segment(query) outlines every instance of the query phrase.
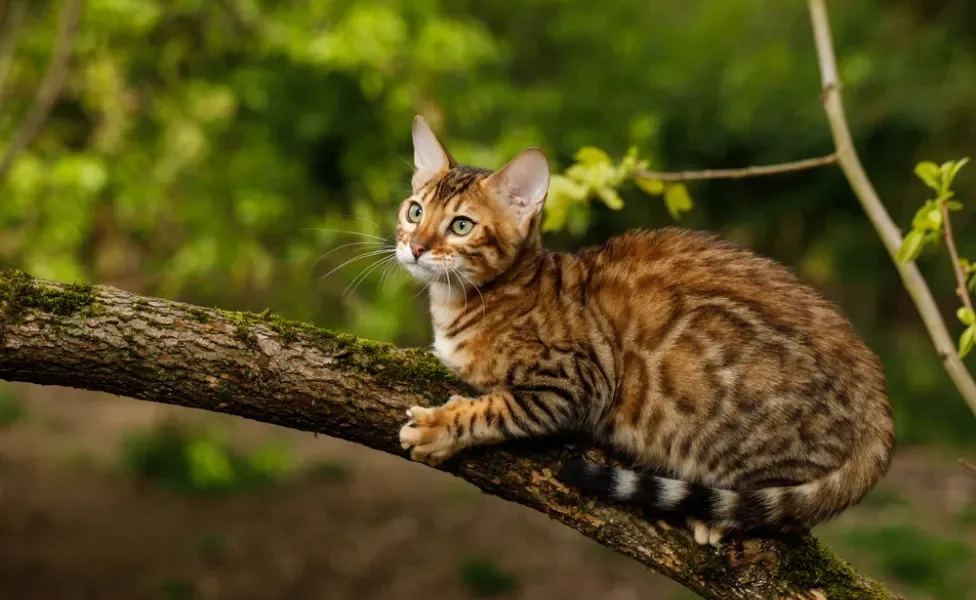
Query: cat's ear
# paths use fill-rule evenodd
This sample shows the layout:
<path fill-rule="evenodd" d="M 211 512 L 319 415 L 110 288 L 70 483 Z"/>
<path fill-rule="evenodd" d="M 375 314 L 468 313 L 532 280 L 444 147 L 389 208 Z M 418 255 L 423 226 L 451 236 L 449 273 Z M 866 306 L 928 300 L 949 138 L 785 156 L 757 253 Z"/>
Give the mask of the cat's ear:
<path fill-rule="evenodd" d="M 453 160 L 450 155 L 441 144 L 425 119 L 418 115 L 413 119 L 412 132 L 415 170 L 412 180 L 412 189 L 416 192 L 434 177 L 450 169 L 453 164 Z"/>
<path fill-rule="evenodd" d="M 489 193 L 505 206 L 511 209 L 518 220 L 520 226 L 524 226 L 541 211 L 550 183 L 550 169 L 548 161 L 543 152 L 536 148 L 529 148 L 518 155 L 502 168 L 488 177 L 484 184 Z"/>

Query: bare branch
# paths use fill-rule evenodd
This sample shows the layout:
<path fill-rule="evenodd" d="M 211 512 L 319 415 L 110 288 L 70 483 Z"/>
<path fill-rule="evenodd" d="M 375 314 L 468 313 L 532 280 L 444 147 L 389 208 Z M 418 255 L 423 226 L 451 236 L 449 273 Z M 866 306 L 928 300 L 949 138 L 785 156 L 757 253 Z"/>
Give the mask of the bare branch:
<path fill-rule="evenodd" d="M 738 179 L 781 174 L 816 168 L 836 164 L 838 159 L 836 154 L 830 154 L 825 156 L 772 165 L 753 166 L 737 169 L 712 169 L 697 171 L 665 172 L 657 172 L 640 169 L 636 171 L 636 175 L 641 178 L 667 182 L 674 182 L 721 179 Z"/>
<path fill-rule="evenodd" d="M 865 171 L 854 146 L 841 99 L 840 85 L 825 0 L 808 0 L 822 81 L 822 99 L 834 140 L 839 164 L 858 199 L 892 259 L 904 285 L 916 306 L 947 372 L 972 411 L 976 416 L 976 383 L 957 354 L 955 344 L 930 290 L 915 263 L 901 263 L 896 257 L 902 238 L 899 230 L 887 212 Z"/>
<path fill-rule="evenodd" d="M 85 4 L 84 0 L 65 0 L 62 12 L 59 29 L 48 68 L 37 91 L 33 105 L 14 137 L 7 146 L 4 154 L 0 161 L 0 180 L 1 182 L 17 156 L 32 143 L 41 130 L 51 110 L 59 97 L 68 73 L 68 65 L 75 36 Z"/>
<path fill-rule="evenodd" d="M 962 458 L 959 458 L 958 460 L 962 466 L 972 471 L 976 472 L 976 465 L 973 464 L 969 462 Z"/>
<path fill-rule="evenodd" d="M 139 296 L 111 288 L 74 286 L 38 281 L 17 273 L 0 273 L 0 379 L 67 386 L 231 414 L 301 430 L 319 432 L 402 456 L 397 435 L 409 406 L 444 402 L 451 394 L 466 391 L 462 384 L 442 368 L 426 350 L 403 350 L 263 314 L 232 313 Z M 584 452 L 549 440 L 469 450 L 442 468 L 488 492 L 539 511 L 610 548 L 676 580 L 708 599 L 763 600 L 786 598 L 855 598 L 873 600 L 894 598 L 883 586 L 858 574 L 810 535 L 776 539 L 750 539 L 728 544 L 720 549 L 697 546 L 683 529 L 647 519 L 637 511 L 581 497 L 553 478 L 565 461 Z"/>
<path fill-rule="evenodd" d="M 973 305 L 967 289 L 965 275 L 963 271 L 951 227 L 950 218 L 950 213 L 947 201 L 943 200 L 940 204 L 943 221 L 943 231 L 950 259 L 957 282 L 956 292 L 965 307 L 973 312 Z"/>

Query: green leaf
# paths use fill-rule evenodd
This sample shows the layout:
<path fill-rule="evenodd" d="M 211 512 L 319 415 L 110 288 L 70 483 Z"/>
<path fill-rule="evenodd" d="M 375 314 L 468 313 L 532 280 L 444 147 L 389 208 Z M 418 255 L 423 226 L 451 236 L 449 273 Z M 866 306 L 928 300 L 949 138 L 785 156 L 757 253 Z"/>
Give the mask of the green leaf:
<path fill-rule="evenodd" d="M 575 160 L 580 163 L 586 165 L 609 164 L 612 162 L 608 154 L 602 150 L 598 148 L 590 146 L 585 146 L 578 151 L 575 156 Z"/>
<path fill-rule="evenodd" d="M 642 178 L 637 178 L 636 181 L 638 187 L 648 194 L 657 196 L 662 194 L 665 190 L 664 182 L 658 180 Z"/>
<path fill-rule="evenodd" d="M 963 166 L 965 166 L 969 161 L 969 157 L 965 157 L 951 164 L 944 175 L 944 180 L 946 188 L 951 186 L 956 176 Z"/>
<path fill-rule="evenodd" d="M 186 448 L 186 453 L 189 464 L 191 478 L 196 486 L 202 489 L 212 489 L 225 486 L 232 482 L 234 477 L 234 470 L 226 453 L 215 441 L 208 439 L 197 439 L 189 442 Z"/>
<path fill-rule="evenodd" d="M 976 313 L 971 309 L 964 307 L 960 307 L 957 311 L 957 319 L 965 325 L 970 326 L 976 324 Z"/>
<path fill-rule="evenodd" d="M 938 227 L 938 224 L 934 224 L 929 218 L 929 214 L 934 210 L 938 210 L 938 206 L 935 200 L 927 200 L 922 207 L 919 208 L 913 218 L 912 227 L 919 230 L 929 230 Z"/>
<path fill-rule="evenodd" d="M 552 232 L 561 230 L 565 225 L 567 220 L 570 204 L 569 199 L 563 196 L 546 202 L 544 206 L 544 210 L 545 216 L 541 228 L 543 232 Z"/>
<path fill-rule="evenodd" d="M 590 224 L 590 203 L 574 203 L 569 207 L 568 217 L 565 228 L 569 233 L 575 237 L 580 237 L 585 234 Z"/>
<path fill-rule="evenodd" d="M 958 211 L 963 208 L 963 204 L 957 201 L 947 201 L 946 205 L 949 211 Z"/>
<path fill-rule="evenodd" d="M 974 342 L 974 336 L 976 336 L 976 326 L 971 325 L 961 334 L 959 342 L 959 357 L 964 358 L 972 349 Z"/>
<path fill-rule="evenodd" d="M 929 187 L 935 190 L 940 190 L 940 181 L 942 173 L 939 167 L 934 162 L 924 161 L 917 164 L 914 170 L 915 174 Z"/>
<path fill-rule="evenodd" d="M 668 210 L 672 217 L 676 220 L 680 219 L 681 213 L 688 212 L 693 208 L 693 202 L 686 188 L 683 184 L 672 184 L 667 187 L 665 194 L 665 203 Z"/>
<path fill-rule="evenodd" d="M 905 237 L 897 254 L 896 258 L 899 262 L 906 263 L 910 262 L 916 259 L 920 253 L 923 247 L 924 237 L 921 231 L 913 230 Z"/>
<path fill-rule="evenodd" d="M 599 196 L 608 207 L 613 210 L 619 210 L 623 208 L 624 204 L 617 191 L 612 188 L 606 187 L 598 190 L 597 192 Z"/>
<path fill-rule="evenodd" d="M 941 212 L 936 209 L 928 212 L 926 217 L 929 222 L 936 228 L 942 225 L 943 220 Z"/>

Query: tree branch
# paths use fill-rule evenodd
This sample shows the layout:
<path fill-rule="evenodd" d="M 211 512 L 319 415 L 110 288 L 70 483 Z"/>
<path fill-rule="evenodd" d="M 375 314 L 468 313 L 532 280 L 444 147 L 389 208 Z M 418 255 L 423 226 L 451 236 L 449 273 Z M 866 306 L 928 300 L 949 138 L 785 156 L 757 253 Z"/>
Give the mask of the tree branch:
<path fill-rule="evenodd" d="M 829 165 L 836 164 L 838 159 L 836 154 L 830 154 L 825 156 L 772 165 L 753 166 L 737 169 L 712 169 L 697 171 L 665 172 L 657 172 L 638 169 L 635 174 L 640 178 L 668 182 L 673 182 L 720 179 L 738 179 L 787 173 L 816 168 Z"/>
<path fill-rule="evenodd" d="M 300 430 L 319 432 L 402 456 L 397 434 L 409 406 L 438 404 L 465 388 L 424 349 L 399 349 L 272 316 L 205 309 L 160 299 L 146 298 L 111 288 L 59 284 L 34 280 L 19 272 L 0 273 L 0 379 L 72 387 L 230 414 Z M 662 573 L 709 599 L 836 598 L 886 599 L 895 597 L 879 584 L 863 577 L 809 535 L 780 539 L 751 539 L 719 549 L 697 546 L 683 529 L 648 520 L 636 512 L 583 498 L 553 479 L 561 464 L 583 450 L 550 442 L 539 441 L 467 451 L 443 468 L 489 493 L 538 510 L 608 547 Z"/>
<path fill-rule="evenodd" d="M 808 0 L 810 14 L 822 81 L 822 99 L 834 140 L 839 163 L 850 185 L 891 257 L 905 286 L 917 308 L 947 372 L 973 412 L 976 416 L 976 383 L 957 354 L 955 344 L 930 290 L 915 263 L 902 263 L 895 258 L 901 244 L 901 233 L 887 212 L 862 165 L 853 143 L 842 102 L 836 62 L 825 0 Z"/>
<path fill-rule="evenodd" d="M 65 81 L 74 40 L 84 7 L 84 0 L 65 0 L 58 32 L 51 58 L 47 70 L 37 91 L 34 103 L 24 121 L 15 135 L 8 145 L 0 161 L 0 180 L 1 182 L 17 156 L 32 143 L 41 130 L 51 110 L 59 97 Z"/>
<path fill-rule="evenodd" d="M 967 288 L 965 275 L 963 271 L 951 227 L 951 217 L 947 201 L 944 200 L 940 202 L 940 208 L 943 220 L 943 232 L 954 273 L 957 281 L 957 287 L 956 292 L 964 306 L 972 312 L 973 310 L 973 305 Z"/>

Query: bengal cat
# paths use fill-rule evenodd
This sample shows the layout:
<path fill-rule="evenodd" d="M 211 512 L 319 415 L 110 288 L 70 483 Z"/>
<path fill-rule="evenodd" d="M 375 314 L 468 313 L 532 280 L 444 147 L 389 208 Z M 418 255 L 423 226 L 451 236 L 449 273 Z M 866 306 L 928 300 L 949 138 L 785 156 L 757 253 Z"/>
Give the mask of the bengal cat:
<path fill-rule="evenodd" d="M 412 407 L 398 437 L 413 459 L 435 465 L 467 447 L 579 431 L 654 470 L 621 470 L 581 460 L 566 465 L 558 478 L 589 493 L 686 517 L 698 544 L 718 544 L 727 533 L 761 527 L 811 527 L 857 502 L 886 472 L 894 449 L 893 416 L 882 366 L 841 312 L 782 265 L 711 235 L 673 228 L 651 231 L 632 231 L 573 254 L 549 252 L 541 244 L 540 219 L 550 180 L 548 161 L 539 149 L 526 149 L 497 172 L 458 165 L 420 116 L 413 123 L 415 169 L 411 194 L 399 208 L 396 256 L 414 277 L 429 286 L 435 355 L 451 370 L 482 394 L 471 398 L 455 396 L 438 408 Z"/>

